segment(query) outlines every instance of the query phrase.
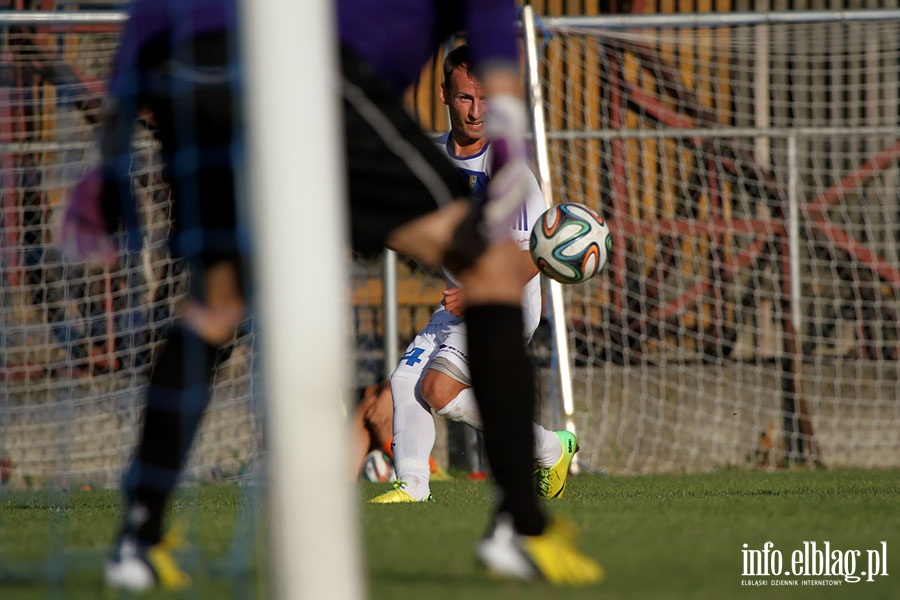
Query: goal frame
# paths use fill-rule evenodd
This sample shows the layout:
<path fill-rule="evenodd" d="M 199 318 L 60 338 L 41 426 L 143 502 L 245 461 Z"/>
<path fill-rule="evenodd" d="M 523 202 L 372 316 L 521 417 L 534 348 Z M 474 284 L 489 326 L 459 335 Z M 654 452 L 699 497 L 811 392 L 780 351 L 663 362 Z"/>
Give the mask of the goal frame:
<path fill-rule="evenodd" d="M 548 204 L 553 202 L 555 182 L 551 172 L 541 84 L 539 80 L 541 42 L 536 32 L 551 36 L 562 30 L 621 31 L 656 28 L 689 29 L 729 26 L 765 26 L 779 24 L 868 22 L 900 19 L 900 10 L 876 9 L 825 11 L 820 10 L 666 14 L 639 14 L 596 16 L 537 16 L 529 5 L 523 8 L 525 55 L 539 178 Z M 821 464 L 822 457 L 815 441 L 811 408 L 802 390 L 803 362 L 798 340 L 803 323 L 800 307 L 800 199 L 797 187 L 798 176 L 797 149 L 798 137 L 824 135 L 823 128 L 794 127 L 787 135 L 788 180 L 784 194 L 788 202 L 783 217 L 787 225 L 782 255 L 787 268 L 779 274 L 782 289 L 787 301 L 782 307 L 783 347 L 782 370 L 783 444 L 788 458 L 794 463 Z M 657 106 L 646 107 L 666 127 L 662 131 L 634 130 L 589 131 L 589 138 L 619 143 L 624 140 L 674 136 L 719 138 L 736 135 L 755 135 L 757 156 L 768 157 L 768 136 L 784 134 L 784 130 L 771 128 L 767 118 L 766 89 L 767 57 L 757 55 L 754 59 L 760 72 L 755 82 L 763 99 L 755 107 L 755 126 L 751 129 L 697 127 L 690 119 Z M 553 347 L 559 362 L 555 377 L 567 427 L 574 430 L 574 410 L 572 368 L 563 296 L 555 282 L 551 282 Z M 816 227 L 833 243 L 895 286 L 900 288 L 900 271 L 855 241 L 852 236 L 823 217 L 827 192 L 812 201 Z M 896 145 L 887 148 L 845 177 L 832 196 L 875 177 L 881 169 L 891 165 L 900 153 L 899 138 Z M 621 290 L 625 253 L 613 251 L 616 280 L 611 284 Z M 861 126 L 852 129 L 857 134 L 896 134 L 897 127 Z M 615 248 L 624 247 L 624 234 L 611 224 Z M 660 311 L 671 313 L 687 298 L 682 296 Z M 618 198 L 613 198 L 613 212 L 620 214 L 624 206 Z M 632 96 L 629 100 L 641 105 L 643 99 Z M 612 291 L 613 297 L 621 301 L 621 292 Z M 847 133 L 846 129 L 834 128 L 834 132 Z"/>

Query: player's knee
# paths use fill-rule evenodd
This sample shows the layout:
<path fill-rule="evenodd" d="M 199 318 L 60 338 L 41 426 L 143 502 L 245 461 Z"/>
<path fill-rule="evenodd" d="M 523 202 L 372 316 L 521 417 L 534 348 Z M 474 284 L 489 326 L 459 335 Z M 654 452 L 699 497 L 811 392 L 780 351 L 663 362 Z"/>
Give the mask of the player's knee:
<path fill-rule="evenodd" d="M 468 305 L 497 304 L 520 305 L 522 289 L 526 281 L 518 270 L 510 267 L 516 264 L 518 255 L 521 251 L 514 242 L 510 240 L 490 246 L 471 267 L 458 277 L 466 291 Z"/>
<path fill-rule="evenodd" d="M 245 315 L 246 303 L 244 296 L 242 260 L 229 256 L 214 255 L 205 258 L 201 268 L 202 275 L 191 291 L 191 298 L 185 302 L 181 315 L 184 326 L 194 332 L 209 344 L 220 347 L 230 342 Z"/>
<path fill-rule="evenodd" d="M 367 426 L 370 424 L 370 420 L 368 416 L 369 412 L 374 404 L 375 404 L 376 398 L 372 396 L 366 396 L 360 403 L 357 408 L 357 413 L 360 417 L 361 422 Z"/>
<path fill-rule="evenodd" d="M 438 411 L 442 409 L 454 399 L 465 386 L 446 375 L 437 371 L 432 370 L 428 370 L 422 380 L 420 387 L 422 396 L 432 409 Z"/>

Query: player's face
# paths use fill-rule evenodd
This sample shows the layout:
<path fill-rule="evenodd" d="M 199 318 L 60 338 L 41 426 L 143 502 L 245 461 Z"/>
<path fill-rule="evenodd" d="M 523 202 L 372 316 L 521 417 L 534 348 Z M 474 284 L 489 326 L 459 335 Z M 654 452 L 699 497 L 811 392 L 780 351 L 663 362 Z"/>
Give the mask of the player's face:
<path fill-rule="evenodd" d="M 448 107 L 451 126 L 452 136 L 458 146 L 473 151 L 479 151 L 486 143 L 484 124 L 484 119 L 487 108 L 487 100 L 480 84 L 466 69 L 458 68 L 453 71 L 449 82 L 442 84 L 442 99 Z"/>

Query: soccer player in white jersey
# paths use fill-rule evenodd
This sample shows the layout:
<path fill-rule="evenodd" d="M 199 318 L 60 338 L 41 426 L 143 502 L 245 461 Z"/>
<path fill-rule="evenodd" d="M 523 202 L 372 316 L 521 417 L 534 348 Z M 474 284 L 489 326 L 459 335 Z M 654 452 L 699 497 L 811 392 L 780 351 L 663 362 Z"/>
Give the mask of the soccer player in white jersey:
<path fill-rule="evenodd" d="M 451 420 L 461 422 L 480 430 L 481 422 L 469 375 L 466 326 L 462 319 L 465 302 L 465 291 L 446 270 L 447 286 L 442 303 L 433 314 L 428 324 L 410 344 L 390 380 L 394 400 L 393 453 L 398 480 L 393 489 L 373 498 L 370 502 L 383 503 L 426 501 L 431 499 L 429 458 L 435 439 L 435 427 L 431 411 Z M 467 46 L 459 46 L 448 54 L 443 64 L 444 80 L 441 86 L 441 96 L 449 111 L 451 131 L 435 140 L 437 145 L 463 173 L 474 196 L 483 195 L 490 177 L 490 146 L 484 134 L 484 118 L 487 101 L 480 84 L 471 72 L 471 60 Z M 538 271 L 528 253 L 531 228 L 546 207 L 537 183 L 532 176 L 530 193 L 513 228 L 513 238 L 522 250 L 517 264 L 511 264 L 510 269 L 520 269 L 531 277 L 523 292 L 523 332 L 530 339 L 539 323 L 541 312 L 541 292 Z M 537 487 L 540 496 L 559 497 L 564 494 L 568 469 L 577 447 L 576 437 L 568 431 L 553 432 L 534 424 Z"/>

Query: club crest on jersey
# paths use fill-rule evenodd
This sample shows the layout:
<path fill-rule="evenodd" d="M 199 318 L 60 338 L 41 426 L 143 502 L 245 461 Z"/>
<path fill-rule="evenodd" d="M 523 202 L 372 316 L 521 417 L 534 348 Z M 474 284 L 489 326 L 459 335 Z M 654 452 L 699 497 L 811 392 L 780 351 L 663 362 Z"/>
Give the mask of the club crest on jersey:
<path fill-rule="evenodd" d="M 483 199 L 486 197 L 486 192 L 488 181 L 485 174 L 476 172 L 467 172 L 467 186 L 471 194 L 476 198 Z"/>

